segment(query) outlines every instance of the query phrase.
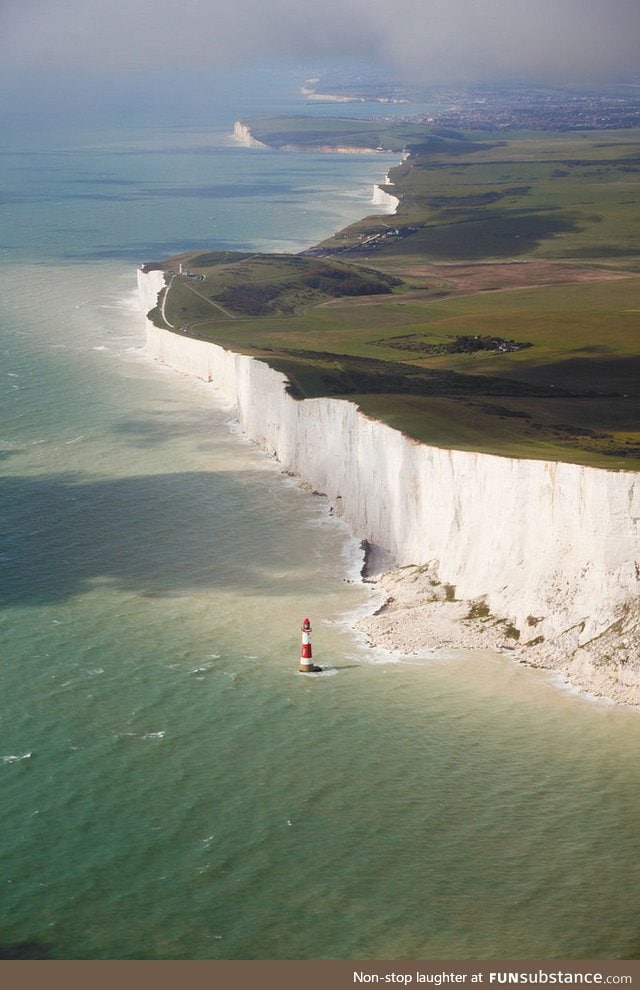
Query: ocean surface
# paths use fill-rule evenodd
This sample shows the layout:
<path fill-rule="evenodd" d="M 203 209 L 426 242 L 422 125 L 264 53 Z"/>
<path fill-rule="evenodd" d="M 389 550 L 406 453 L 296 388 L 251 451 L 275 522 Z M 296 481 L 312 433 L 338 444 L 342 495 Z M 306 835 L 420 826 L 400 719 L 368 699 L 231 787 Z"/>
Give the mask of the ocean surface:
<path fill-rule="evenodd" d="M 370 650 L 351 632 L 347 616 L 375 604 L 359 582 L 359 541 L 331 516 L 325 500 L 304 491 L 240 434 L 213 389 L 154 364 L 143 356 L 144 321 L 135 304 L 137 264 L 192 247 L 300 250 L 369 211 L 372 188 L 394 161 L 386 158 L 281 154 L 243 149 L 228 142 L 235 119 L 252 111 L 304 109 L 292 76 L 265 81 L 257 75 L 203 99 L 127 106 L 115 120 L 106 112 L 60 120 L 11 118 L 4 131 L 0 216 L 0 956 L 65 959 L 309 959 L 638 958 L 640 902 L 640 713 L 586 698 L 553 677 L 492 653 L 444 653 L 400 660 Z M 314 659 L 327 669 L 314 678 L 297 673 L 302 618 L 312 619 Z"/>

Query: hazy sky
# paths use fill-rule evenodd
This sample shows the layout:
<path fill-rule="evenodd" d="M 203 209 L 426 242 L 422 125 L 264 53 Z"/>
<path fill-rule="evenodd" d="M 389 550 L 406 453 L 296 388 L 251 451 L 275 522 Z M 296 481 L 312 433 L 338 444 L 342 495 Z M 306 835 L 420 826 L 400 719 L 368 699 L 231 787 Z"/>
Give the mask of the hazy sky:
<path fill-rule="evenodd" d="M 264 55 L 314 60 L 327 55 L 377 59 L 405 71 L 412 80 L 430 82 L 489 80 L 517 76 L 544 81 L 587 80 L 633 74 L 640 69 L 640 0 L 0 0 L 0 63 L 5 71 L 48 70 L 83 73 L 241 64 Z"/>

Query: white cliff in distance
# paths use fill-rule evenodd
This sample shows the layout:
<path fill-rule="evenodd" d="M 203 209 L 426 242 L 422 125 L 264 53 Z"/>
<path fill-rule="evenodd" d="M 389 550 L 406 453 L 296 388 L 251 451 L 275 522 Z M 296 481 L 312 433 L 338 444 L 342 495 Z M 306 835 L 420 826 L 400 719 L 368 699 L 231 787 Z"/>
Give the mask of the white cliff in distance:
<path fill-rule="evenodd" d="M 257 149 L 267 149 L 269 146 L 255 138 L 252 134 L 249 126 L 240 121 L 236 121 L 234 125 L 233 137 L 236 142 L 246 147 Z"/>
<path fill-rule="evenodd" d="M 374 185 L 373 195 L 371 201 L 373 205 L 382 207 L 392 214 L 395 213 L 400 202 L 399 198 L 389 191 L 389 186 L 393 185 L 388 174 L 385 179 L 385 187 L 378 184 Z"/>

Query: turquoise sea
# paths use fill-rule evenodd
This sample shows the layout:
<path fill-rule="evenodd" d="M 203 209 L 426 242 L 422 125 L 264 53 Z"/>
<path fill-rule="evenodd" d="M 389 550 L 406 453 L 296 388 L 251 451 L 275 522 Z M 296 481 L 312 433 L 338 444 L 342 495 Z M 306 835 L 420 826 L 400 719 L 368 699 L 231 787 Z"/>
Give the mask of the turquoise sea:
<path fill-rule="evenodd" d="M 226 140 L 237 117 L 266 109 L 303 110 L 294 77 L 256 76 L 185 103 L 168 97 L 155 117 L 146 105 L 61 121 L 11 118 L 4 130 L 0 216 L 0 955 L 7 957 L 70 959 L 635 959 L 640 948 L 640 714 L 573 693 L 559 680 L 491 653 L 436 655 L 398 661 L 365 648 L 350 630 L 346 616 L 373 603 L 358 580 L 359 542 L 332 518 L 324 500 L 303 491 L 242 436 L 210 388 L 147 361 L 134 293 L 136 264 L 191 247 L 299 250 L 369 211 L 372 187 L 393 161 L 382 158 L 275 154 L 238 148 Z M 328 669 L 316 678 L 297 673 L 301 619 L 310 616 L 314 630 L 314 658 Z"/>

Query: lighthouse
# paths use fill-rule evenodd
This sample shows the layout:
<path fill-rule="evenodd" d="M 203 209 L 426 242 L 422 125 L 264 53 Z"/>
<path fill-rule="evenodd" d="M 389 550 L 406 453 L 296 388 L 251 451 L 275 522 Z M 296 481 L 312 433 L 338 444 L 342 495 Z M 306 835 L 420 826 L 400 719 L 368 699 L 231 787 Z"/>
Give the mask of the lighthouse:
<path fill-rule="evenodd" d="M 311 625 L 309 619 L 304 618 L 301 629 L 302 635 L 302 640 L 300 660 L 299 671 L 304 673 L 313 672 L 319 672 L 321 668 L 313 664 L 312 659 L 311 632 Z"/>

